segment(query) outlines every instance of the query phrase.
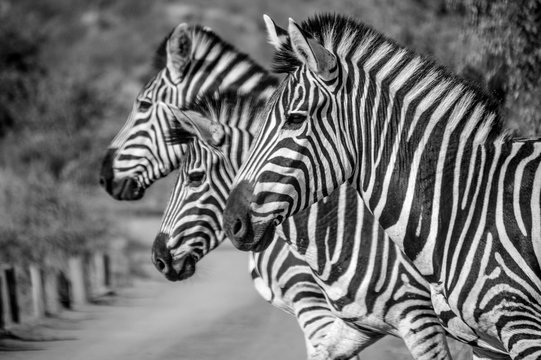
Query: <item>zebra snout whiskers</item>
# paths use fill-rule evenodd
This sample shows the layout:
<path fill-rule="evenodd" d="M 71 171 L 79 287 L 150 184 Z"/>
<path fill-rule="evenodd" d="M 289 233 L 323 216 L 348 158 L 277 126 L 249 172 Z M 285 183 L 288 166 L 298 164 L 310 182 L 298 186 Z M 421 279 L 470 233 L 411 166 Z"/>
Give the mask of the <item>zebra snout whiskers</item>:
<path fill-rule="evenodd" d="M 168 237 L 168 235 L 164 233 L 159 233 L 155 239 L 152 248 L 152 252 L 151 259 L 157 270 L 165 276 L 168 280 L 175 281 L 177 280 L 177 275 L 172 265 L 173 259 L 166 245 Z"/>

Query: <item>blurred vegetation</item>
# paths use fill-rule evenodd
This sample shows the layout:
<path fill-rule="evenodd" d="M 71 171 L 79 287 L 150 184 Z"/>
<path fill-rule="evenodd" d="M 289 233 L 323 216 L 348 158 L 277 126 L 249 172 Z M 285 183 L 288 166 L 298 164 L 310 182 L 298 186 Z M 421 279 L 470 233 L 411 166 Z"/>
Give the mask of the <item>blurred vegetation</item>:
<path fill-rule="evenodd" d="M 473 51 L 469 52 L 463 62 L 483 70 L 484 79 L 490 82 L 501 91 L 502 100 L 505 104 L 505 110 L 504 115 L 508 118 L 510 126 L 520 135 L 533 135 L 541 131 L 541 0 L 448 0 L 449 9 L 462 15 L 467 26 L 465 36 L 469 37 L 476 45 Z"/>
<path fill-rule="evenodd" d="M 66 34 L 55 29 L 54 23 L 74 16 L 70 1 L 41 2 L 37 4 L 29 1 L 2 1 L 0 5 L 0 129 L 0 245 L 0 261 L 10 261 L 20 264 L 61 261 L 69 254 L 83 253 L 103 244 L 103 239 L 107 231 L 106 218 L 86 208 L 79 188 L 94 184 L 99 156 L 107 141 L 96 142 L 96 135 L 99 124 L 104 115 L 105 103 L 103 89 L 97 89 L 91 73 L 71 72 L 68 66 L 59 68 L 48 51 L 51 43 L 57 42 Z"/>
<path fill-rule="evenodd" d="M 62 263 L 68 255 L 83 254 L 94 248 L 103 246 L 103 236 L 106 230 L 100 223 L 100 219 L 96 219 L 96 215 L 85 210 L 81 203 L 70 195 L 73 190 L 67 183 L 60 184 L 48 174 L 44 172 L 27 174 L 24 178 L 8 170 L 0 172 L 0 182 L 2 186 L 0 190 L 0 215 L 2 219 L 0 226 L 0 246 L 2 250 L 0 261 L 11 261 L 19 265 L 27 264 L 31 262 L 43 264 Z"/>
<path fill-rule="evenodd" d="M 174 176 L 153 186 L 142 201 L 128 204 L 114 201 L 97 186 L 98 171 L 106 147 L 125 120 L 136 94 L 151 73 L 151 62 L 156 46 L 173 26 L 181 22 L 201 23 L 211 27 L 225 39 L 267 67 L 272 56 L 272 48 L 267 44 L 262 14 L 266 13 L 284 27 L 289 17 L 300 20 L 321 11 L 343 13 L 358 18 L 401 43 L 432 58 L 477 83 L 502 101 L 505 115 L 517 133 L 527 135 L 539 131 L 540 101 L 540 6 L 538 0 L 515 2 L 503 0 L 308 0 L 285 2 L 266 0 L 188 0 L 182 1 L 106 0 L 0 0 L 0 213 L 2 217 L 0 224 L 0 260 L 19 258 L 29 261 L 40 261 L 46 253 L 54 257 L 64 253 L 83 252 L 103 244 L 120 220 L 118 213 L 143 209 L 159 212 L 163 211 Z"/>

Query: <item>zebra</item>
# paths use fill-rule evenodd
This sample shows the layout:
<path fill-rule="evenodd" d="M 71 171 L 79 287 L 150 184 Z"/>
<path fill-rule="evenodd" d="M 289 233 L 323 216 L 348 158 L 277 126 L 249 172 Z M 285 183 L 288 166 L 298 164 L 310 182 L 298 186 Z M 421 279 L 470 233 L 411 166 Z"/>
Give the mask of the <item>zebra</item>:
<path fill-rule="evenodd" d="M 333 357 L 344 357 L 340 354 L 356 352 L 359 342 L 364 346 L 368 340 L 381 337 L 379 334 L 353 329 L 335 316 L 331 317 L 333 310 L 327 303 L 324 295 L 305 263 L 300 263 L 287 247 L 276 244 L 271 252 L 267 252 L 265 256 L 257 257 L 262 261 L 253 263 L 252 269 L 260 268 L 265 271 L 252 272 L 256 286 L 265 298 L 270 300 L 274 305 L 294 311 L 305 333 L 309 353 L 313 353 L 317 347 L 319 354 L 327 352 Z M 172 95 L 160 96 L 169 92 L 169 82 L 163 81 L 150 85 L 143 91 L 135 105 L 131 118 L 122 130 L 124 138 L 130 140 L 131 146 L 112 146 L 119 159 L 127 158 L 132 159 L 133 168 L 137 169 L 141 178 L 154 180 L 165 175 L 165 171 L 152 171 L 168 165 L 167 172 L 181 164 L 187 144 L 172 144 L 167 141 L 168 134 L 174 129 L 167 120 L 168 107 L 184 109 L 187 105 Z M 168 256 L 166 238 L 162 235 L 161 240 L 157 240 L 154 247 L 154 262 L 170 280 L 180 280 L 193 274 L 197 260 L 217 245 L 219 241 L 208 241 L 206 245 L 201 246 L 181 263 L 182 272 L 176 271 L 169 262 L 172 258 Z M 428 326 L 423 324 L 416 338 L 427 336 L 426 353 L 444 353 L 446 348 L 440 327 L 428 321 Z M 221 116 L 227 123 L 246 128 L 248 125 L 237 124 L 233 119 L 250 118 L 246 116 L 240 116 L 247 108 L 238 107 L 227 117 Z M 202 180 L 201 173 L 195 172 L 184 178 L 183 183 L 192 185 Z M 431 309 L 422 310 L 423 306 L 428 308 L 429 303 L 424 300 L 424 305 L 419 307 L 418 311 L 423 314 L 418 319 L 435 319 Z M 284 282 L 283 272 L 290 273 L 289 267 L 297 272 L 294 285 Z M 335 348 L 336 341 L 329 337 L 322 336 L 331 333 L 336 338 L 351 339 L 350 344 L 341 340 L 339 348 Z M 164 65 L 172 62 L 167 59 L 168 51 L 177 47 L 163 45 L 165 59 L 161 60 Z M 422 286 L 417 280 L 411 281 L 420 288 L 419 292 L 428 296 L 426 285 Z M 175 146 L 180 147 L 182 152 L 167 152 L 162 149 Z M 288 289 L 287 294 L 297 294 L 292 299 L 285 300 L 282 288 Z M 417 352 L 422 351 L 423 345 L 413 344 Z M 264 96 L 257 96 L 259 92 L 253 91 L 249 95 L 264 99 Z M 371 231 L 367 236 L 384 236 L 377 231 L 372 235 Z M 211 239 L 207 233 L 200 232 L 201 237 Z M 164 160 L 159 157 L 164 153 L 171 157 Z M 414 286 L 411 290 L 413 299 L 417 296 Z M 363 222 L 366 230 L 370 228 L 368 220 Z M 167 69 L 162 72 L 162 76 L 173 76 L 167 74 Z M 438 342 L 433 348 L 428 347 L 433 342 Z M 320 345 L 324 338 L 328 345 Z M 381 275 L 382 284 L 388 284 Z M 308 306 L 306 310 L 303 304 L 318 304 Z M 326 221 L 331 228 L 333 221 Z M 144 104 L 144 109 L 140 109 L 140 104 Z M 329 327 L 337 330 L 330 332 Z M 366 338 L 357 340 L 361 335 Z M 235 51 L 229 46 L 229 52 Z M 333 319 L 332 323 L 324 319 Z M 437 330 L 431 332 L 431 327 Z M 206 61 L 201 57 L 200 62 Z M 410 278 L 415 279 L 414 273 Z M 139 142 L 145 146 L 138 146 Z M 163 105 L 168 100 L 167 106 Z M 149 136 L 153 141 L 148 141 Z M 197 46 L 195 41 L 193 47 Z M 137 153 L 133 154 L 135 148 Z"/>
<path fill-rule="evenodd" d="M 155 136 L 155 132 L 167 132 L 169 124 L 164 122 L 158 122 L 165 117 L 153 113 L 152 103 L 157 100 L 172 102 L 181 107 L 190 106 L 201 94 L 227 90 L 236 91 L 241 94 L 248 93 L 263 99 L 268 99 L 273 92 L 278 80 L 247 55 L 238 51 L 235 47 L 223 40 L 210 28 L 195 24 L 181 23 L 174 28 L 158 47 L 154 61 L 154 67 L 157 73 L 143 88 L 138 95 L 127 120 L 108 148 L 100 174 L 100 183 L 110 195 L 119 200 L 136 200 L 142 198 L 146 189 L 156 180 L 165 176 L 179 166 L 178 160 L 182 157 L 182 145 L 165 146 Z"/>
<path fill-rule="evenodd" d="M 237 92 L 239 96 L 249 93 L 254 100 L 237 103 L 255 106 L 257 100 L 268 98 L 277 82 L 270 74 L 246 55 L 239 52 L 231 45 L 218 37 L 211 29 L 197 25 L 181 24 L 175 28 L 159 47 L 156 56 L 155 66 L 158 73 L 143 89 L 138 96 L 128 120 L 114 140 L 104 160 L 101 175 L 101 182 L 107 191 L 117 199 L 136 200 L 144 196 L 144 190 L 157 180 L 179 167 L 183 160 L 187 145 L 169 143 L 167 137 L 173 130 L 164 114 L 163 108 L 153 108 L 154 102 L 165 101 L 179 108 L 193 107 L 199 97 L 216 95 L 225 91 Z M 336 328 L 342 327 L 341 334 L 355 340 L 362 334 L 340 322 L 332 313 L 321 290 L 314 280 L 308 268 L 292 254 L 281 241 L 265 256 L 258 256 L 259 262 L 250 261 L 250 271 L 257 291 L 270 303 L 296 316 L 303 331 L 309 356 L 315 359 L 316 350 L 322 353 L 322 342 L 332 324 Z M 182 273 L 172 277 L 172 272 L 164 267 L 166 254 L 161 263 L 153 259 L 169 280 L 181 280 L 191 276 L 195 271 L 197 257 L 187 257 Z M 249 124 L 237 124 L 236 120 L 249 119 L 240 115 L 248 109 L 228 107 L 230 116 L 220 118 L 228 123 L 247 128 Z M 327 347 L 325 351 L 337 358 L 356 351 L 355 344 L 342 343 L 340 348 Z M 220 243 L 221 239 L 198 249 L 198 256 L 202 257 Z M 183 180 L 191 185 L 200 180 L 196 174 Z M 172 61 L 183 53 L 187 61 L 181 65 Z M 276 269 L 285 269 L 287 274 L 296 274 L 287 278 Z M 171 80 L 178 77 L 179 69 L 185 69 L 181 79 Z M 160 252 L 159 246 L 153 246 L 154 255 Z M 286 279 L 295 280 L 293 284 L 283 283 Z M 267 272 L 257 271 L 264 266 Z M 191 47 L 190 51 L 185 50 L 187 45 Z"/>
<path fill-rule="evenodd" d="M 296 315 L 305 335 L 310 358 L 337 359 L 349 358 L 387 334 L 401 337 L 415 359 L 443 359 L 450 358 L 444 332 L 434 313 L 427 284 L 413 266 L 384 234 L 353 190 L 345 186 L 339 192 L 285 223 L 267 249 L 262 252 L 251 253 L 251 269 L 255 284 L 261 295 L 274 305 Z M 233 179 L 244 158 L 248 156 L 251 143 L 260 123 L 251 121 L 261 103 L 247 106 L 238 104 L 253 100 L 234 94 L 220 96 L 218 101 L 208 97 L 194 108 L 198 111 L 181 111 L 169 105 L 170 115 L 182 124 L 180 128 L 172 125 L 172 134 L 166 136 L 169 143 L 190 144 L 180 170 L 179 176 L 163 217 L 159 233 L 154 241 L 152 258 L 156 268 L 171 280 L 181 280 L 192 275 L 199 260 L 226 239 L 221 224 L 225 205 Z M 326 241 L 337 238 L 350 256 L 335 259 L 334 250 Z M 344 292 L 337 284 L 351 283 L 351 288 Z M 324 253 L 335 262 L 321 262 Z M 346 214 L 359 221 L 346 222 Z M 240 121 L 230 121 L 240 114 L 244 119 Z M 232 109 L 245 108 L 244 114 Z M 362 242 L 354 242 L 353 238 L 361 238 Z"/>
<path fill-rule="evenodd" d="M 445 329 L 455 337 L 474 346 L 474 356 L 483 358 L 541 359 L 541 208 L 541 139 L 512 139 L 502 125 L 496 107 L 487 96 L 436 64 L 386 38 L 366 25 L 344 16 L 323 14 L 312 17 L 299 25 L 290 18 L 287 30 L 277 27 L 269 17 L 265 18 L 270 38 L 277 51 L 274 66 L 287 75 L 260 116 L 265 119 L 250 155 L 238 173 L 225 211 L 224 226 L 227 235 L 240 249 L 249 250 L 264 240 L 276 225 L 322 198 L 346 182 L 353 185 L 370 211 L 391 238 L 405 253 L 429 283 L 434 308 Z"/>

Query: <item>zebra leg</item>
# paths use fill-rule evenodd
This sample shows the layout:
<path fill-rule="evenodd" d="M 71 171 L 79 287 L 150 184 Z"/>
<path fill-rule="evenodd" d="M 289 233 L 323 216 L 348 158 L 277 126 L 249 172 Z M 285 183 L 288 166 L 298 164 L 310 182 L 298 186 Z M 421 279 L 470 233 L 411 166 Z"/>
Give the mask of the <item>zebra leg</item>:
<path fill-rule="evenodd" d="M 504 339 L 508 342 L 504 343 L 509 349 L 510 359 L 526 359 L 530 360 L 537 359 L 541 359 L 541 341 L 539 338 L 539 334 L 535 331 L 529 328 L 530 332 L 521 332 L 523 333 L 509 331 L 509 334 L 502 334 L 502 343 Z M 509 346 L 510 341 L 509 340 L 511 337 L 513 340 L 513 345 Z M 505 338 L 504 335 L 508 335 Z"/>
<path fill-rule="evenodd" d="M 292 301 L 292 307 L 299 325 L 303 332 L 306 348 L 308 360 L 325 359 L 336 359 L 331 357 L 319 357 L 322 347 L 326 343 L 328 334 L 332 333 L 334 323 L 338 320 L 334 314 L 330 310 L 325 298 L 318 286 L 316 292 L 314 288 L 311 296 L 301 296 Z"/>
<path fill-rule="evenodd" d="M 384 334 L 370 331 L 360 330 L 355 328 L 339 318 L 335 318 L 334 322 L 325 328 L 325 335 L 315 347 L 315 352 L 309 356 L 309 360 L 337 360 L 358 359 L 357 354 L 367 347 L 385 336 Z"/>
<path fill-rule="evenodd" d="M 374 333 L 366 334 L 349 326 L 332 312 L 325 297 L 318 286 L 314 283 L 304 282 L 303 291 L 303 296 L 297 296 L 290 303 L 299 324 L 303 332 L 305 340 L 308 360 L 344 360 L 354 358 L 358 352 L 379 339 L 385 335 Z M 298 293 L 297 290 L 292 293 Z"/>
<path fill-rule="evenodd" d="M 503 355 L 496 355 L 493 353 L 487 353 L 487 352 L 482 350 L 482 349 L 477 348 L 473 348 L 472 360 L 509 360 L 512 358 L 511 357 Z"/>
<path fill-rule="evenodd" d="M 436 318 L 424 321 L 433 321 L 433 327 L 426 323 L 422 327 L 416 326 L 411 322 L 405 321 L 399 329 L 399 333 L 414 359 L 451 359 L 449 348 L 447 342 L 446 335 Z"/>

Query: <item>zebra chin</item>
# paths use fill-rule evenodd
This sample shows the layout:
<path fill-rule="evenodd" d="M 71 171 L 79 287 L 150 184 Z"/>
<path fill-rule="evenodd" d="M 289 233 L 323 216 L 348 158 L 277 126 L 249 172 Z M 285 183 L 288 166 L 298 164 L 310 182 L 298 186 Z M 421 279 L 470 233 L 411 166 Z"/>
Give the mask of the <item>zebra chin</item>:
<path fill-rule="evenodd" d="M 239 237 L 234 235 L 229 237 L 236 248 L 242 251 L 246 251 L 259 252 L 266 250 L 274 239 L 275 231 L 276 229 L 272 222 L 268 223 L 249 224 L 251 228 L 248 232 L 247 236 L 243 237 Z"/>
<path fill-rule="evenodd" d="M 236 248 L 242 251 L 248 251 L 259 252 L 265 250 L 273 240 L 277 221 L 272 219 L 268 220 L 253 222 L 252 213 L 250 207 L 253 196 L 253 186 L 247 181 L 241 181 L 231 192 L 225 207 L 223 221 L 224 232 Z"/>
<path fill-rule="evenodd" d="M 195 273 L 196 267 L 196 261 L 195 257 L 189 254 L 181 258 L 177 259 L 173 259 L 172 265 L 174 272 L 169 276 L 166 275 L 166 278 L 171 281 L 181 281 L 191 277 Z"/>
<path fill-rule="evenodd" d="M 170 281 L 179 281 L 184 280 L 190 277 L 195 273 L 197 260 L 195 256 L 189 253 L 179 257 L 172 257 L 170 250 L 166 247 L 167 240 L 169 237 L 167 234 L 160 232 L 154 241 L 152 248 L 151 260 L 158 271 L 163 274 L 166 279 Z"/>
<path fill-rule="evenodd" d="M 133 201 L 141 199 L 145 193 L 145 189 L 136 179 L 130 178 L 123 178 L 125 179 L 112 180 L 110 184 L 102 185 L 105 189 L 111 196 L 117 200 Z"/>

